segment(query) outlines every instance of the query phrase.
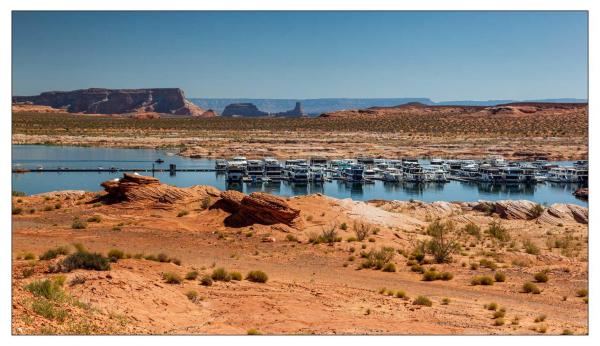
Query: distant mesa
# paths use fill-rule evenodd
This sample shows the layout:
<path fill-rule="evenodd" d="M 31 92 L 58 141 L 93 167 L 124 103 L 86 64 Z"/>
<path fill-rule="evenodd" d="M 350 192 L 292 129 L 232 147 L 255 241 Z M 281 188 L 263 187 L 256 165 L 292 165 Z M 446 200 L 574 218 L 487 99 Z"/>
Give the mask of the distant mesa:
<path fill-rule="evenodd" d="M 149 113 L 201 117 L 215 116 L 214 112 L 208 112 L 189 101 L 185 98 L 183 90 L 175 88 L 129 89 L 115 89 L 91 88 L 71 91 L 55 91 L 45 92 L 35 96 L 13 96 L 13 104 L 26 104 L 52 107 L 72 113 L 95 114 L 138 114 L 144 114 L 143 117 L 150 117 Z"/>
<path fill-rule="evenodd" d="M 222 116 L 227 117 L 235 117 L 244 116 L 251 117 L 268 116 L 269 113 L 261 111 L 252 103 L 234 103 L 226 106 L 222 113 Z"/>
<path fill-rule="evenodd" d="M 293 109 L 283 112 L 273 113 L 273 114 L 259 110 L 257 106 L 252 103 L 238 103 L 228 104 L 223 111 L 222 116 L 229 117 L 250 117 L 273 116 L 292 117 L 305 115 L 302 106 L 300 102 L 296 102 L 295 106 Z"/>

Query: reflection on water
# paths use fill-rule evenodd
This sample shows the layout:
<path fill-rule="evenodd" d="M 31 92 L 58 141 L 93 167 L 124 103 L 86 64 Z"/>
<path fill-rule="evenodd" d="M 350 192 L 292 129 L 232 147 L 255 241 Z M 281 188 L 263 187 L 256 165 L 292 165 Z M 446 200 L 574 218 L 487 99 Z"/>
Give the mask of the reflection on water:
<path fill-rule="evenodd" d="M 172 176 L 167 171 L 154 173 L 156 177 L 166 184 L 184 187 L 196 185 L 210 185 L 222 190 L 230 189 L 246 193 L 261 191 L 276 195 L 289 196 L 319 193 L 337 198 L 351 198 L 357 200 L 386 199 L 391 200 L 396 199 L 401 200 L 416 199 L 429 202 L 436 201 L 466 201 L 512 199 L 526 199 L 541 203 L 571 203 L 587 206 L 587 202 L 576 199 L 572 194 L 577 188 L 577 184 L 560 184 L 547 182 L 542 184 L 530 185 L 521 184 L 515 185 L 474 183 L 453 181 L 446 183 L 410 183 L 394 184 L 377 181 L 371 184 L 349 183 L 341 181 L 301 184 L 282 181 L 271 181 L 267 183 L 226 183 L 225 174 L 218 172 L 178 172 Z M 159 167 L 167 169 L 170 163 L 176 164 L 178 168 L 214 168 L 214 160 L 192 159 L 169 155 L 167 151 L 162 151 L 143 149 L 127 149 L 14 145 L 13 150 L 13 166 L 35 169 L 38 165 L 48 168 L 61 166 L 66 167 L 94 168 L 101 166 L 108 168 L 112 166 L 123 168 L 151 168 L 156 159 L 161 158 L 166 161 Z M 34 172 L 23 174 L 12 173 L 12 189 L 30 194 L 69 189 L 96 191 L 101 189 L 100 182 L 120 177 L 121 173 L 100 172 L 96 173 L 74 172 L 61 172 L 43 173 Z"/>

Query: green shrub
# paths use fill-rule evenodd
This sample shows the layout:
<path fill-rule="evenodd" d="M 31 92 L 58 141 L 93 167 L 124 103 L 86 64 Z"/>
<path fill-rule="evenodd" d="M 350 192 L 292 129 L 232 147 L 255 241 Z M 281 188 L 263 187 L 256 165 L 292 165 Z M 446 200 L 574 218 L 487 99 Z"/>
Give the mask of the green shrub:
<path fill-rule="evenodd" d="M 181 261 L 180 259 L 176 258 L 170 258 L 169 261 L 174 264 L 180 266 L 182 262 Z"/>
<path fill-rule="evenodd" d="M 48 260 L 53 259 L 59 256 L 60 255 L 68 255 L 70 250 L 66 247 L 64 246 L 61 246 L 48 250 L 41 255 L 40 255 L 39 259 L 42 260 Z"/>
<path fill-rule="evenodd" d="M 166 283 L 173 284 L 179 284 L 183 281 L 181 277 L 179 274 L 172 272 L 166 272 L 162 274 L 163 279 Z"/>
<path fill-rule="evenodd" d="M 423 281 L 434 281 L 439 279 L 439 275 L 441 274 L 434 270 L 429 270 L 424 273 L 423 274 Z"/>
<path fill-rule="evenodd" d="M 443 298 L 442 301 L 442 305 L 449 305 L 451 301 L 449 298 Z"/>
<path fill-rule="evenodd" d="M 501 317 L 494 319 L 494 325 L 497 326 L 501 326 L 505 324 L 505 320 Z"/>
<path fill-rule="evenodd" d="M 524 242 L 524 248 L 527 254 L 538 255 L 540 254 L 540 250 L 534 243 L 529 240 L 528 240 Z"/>
<path fill-rule="evenodd" d="M 544 322 L 546 319 L 548 317 L 544 314 L 537 316 L 534 321 L 535 323 Z"/>
<path fill-rule="evenodd" d="M 22 258 L 25 260 L 35 260 L 36 258 L 35 254 L 31 253 L 32 252 L 27 252 L 22 255 Z"/>
<path fill-rule="evenodd" d="M 346 241 L 350 243 L 351 242 L 356 242 L 357 240 L 357 238 L 353 236 L 351 236 L 347 238 Z"/>
<path fill-rule="evenodd" d="M 230 272 L 231 279 L 237 281 L 241 281 L 242 279 L 242 274 L 239 272 Z"/>
<path fill-rule="evenodd" d="M 405 292 L 405 291 L 400 290 L 395 292 L 395 296 L 396 298 L 400 298 L 404 299 L 408 298 L 406 293 Z"/>
<path fill-rule="evenodd" d="M 30 267 L 26 268 L 25 267 L 22 271 L 22 274 L 23 278 L 27 278 L 31 276 L 35 273 L 34 268 Z"/>
<path fill-rule="evenodd" d="M 424 268 L 421 265 L 417 264 L 413 264 L 415 265 L 411 266 L 411 271 L 418 273 L 423 273 L 425 272 Z"/>
<path fill-rule="evenodd" d="M 12 210 L 12 215 L 18 215 L 22 213 L 22 208 L 18 207 L 13 207 Z"/>
<path fill-rule="evenodd" d="M 347 231 L 348 227 L 346 223 L 345 222 L 340 225 L 340 229 L 345 231 L 346 229 Z"/>
<path fill-rule="evenodd" d="M 475 270 L 479 269 L 479 263 L 474 262 L 470 264 L 470 268 L 471 270 Z"/>
<path fill-rule="evenodd" d="M 68 256 L 59 263 L 60 270 L 64 272 L 69 272 L 76 269 L 83 269 L 90 270 L 105 271 L 110 269 L 110 265 L 109 260 L 105 257 L 98 253 L 81 252 L 77 252 Z"/>
<path fill-rule="evenodd" d="M 189 214 L 189 211 L 185 210 L 181 210 L 177 215 L 177 217 L 181 217 L 185 216 Z"/>
<path fill-rule="evenodd" d="M 428 225 L 426 232 L 433 238 L 425 244 L 425 248 L 427 252 L 433 255 L 434 259 L 437 263 L 445 263 L 451 261 L 452 255 L 458 251 L 460 247 L 458 242 L 456 236 L 453 236 L 454 228 L 454 224 L 450 221 L 443 223 L 437 220 Z"/>
<path fill-rule="evenodd" d="M 224 268 L 220 267 L 213 270 L 211 277 L 214 281 L 222 281 L 227 282 L 231 281 L 231 276 Z"/>
<path fill-rule="evenodd" d="M 212 286 L 213 282 L 212 278 L 208 275 L 204 275 L 201 279 L 200 281 L 201 285 L 206 286 Z"/>
<path fill-rule="evenodd" d="M 201 204 L 201 208 L 203 209 L 207 209 L 209 208 L 211 204 L 211 200 L 209 196 L 206 196 L 202 199 Z"/>
<path fill-rule="evenodd" d="M 26 285 L 25 288 L 26 290 L 39 297 L 43 297 L 50 300 L 58 300 L 63 299 L 65 295 L 61 288 L 59 284 L 53 281 L 47 279 L 42 281 L 38 280 L 32 282 Z"/>
<path fill-rule="evenodd" d="M 502 308 L 494 312 L 493 317 L 496 318 L 501 318 L 505 317 L 506 311 L 504 308 Z"/>
<path fill-rule="evenodd" d="M 574 332 L 568 329 L 566 329 L 560 334 L 563 335 L 573 335 L 574 333 Z"/>
<path fill-rule="evenodd" d="M 498 304 L 494 302 L 490 303 L 483 306 L 488 310 L 495 311 L 498 309 Z"/>
<path fill-rule="evenodd" d="M 125 256 L 124 252 L 122 250 L 116 249 L 111 249 L 107 254 L 107 256 L 111 261 L 116 262 L 116 261 L 124 258 Z"/>
<path fill-rule="evenodd" d="M 495 281 L 498 282 L 505 282 L 506 280 L 506 275 L 502 272 L 496 272 L 494 276 Z"/>
<path fill-rule="evenodd" d="M 87 223 L 84 221 L 77 219 L 72 222 L 72 226 L 70 226 L 74 229 L 83 229 L 87 228 Z"/>
<path fill-rule="evenodd" d="M 144 256 L 145 261 L 146 260 L 153 261 L 158 261 L 157 257 L 155 255 L 152 254 Z"/>
<path fill-rule="evenodd" d="M 535 281 L 539 282 L 540 283 L 544 283 L 548 281 L 549 279 L 547 273 L 547 271 L 543 271 L 536 273 L 534 276 Z"/>
<path fill-rule="evenodd" d="M 266 283 L 268 279 L 268 278 L 267 274 L 259 270 L 255 271 L 252 271 L 247 274 L 246 279 L 252 282 L 262 283 Z"/>
<path fill-rule="evenodd" d="M 87 219 L 87 223 L 88 222 L 100 223 L 102 221 L 102 217 L 99 215 L 94 215 L 90 217 Z"/>
<path fill-rule="evenodd" d="M 444 281 L 452 280 L 453 278 L 453 274 L 449 272 L 442 272 L 438 278 Z"/>
<path fill-rule="evenodd" d="M 193 290 L 190 290 L 185 293 L 185 294 L 188 299 L 193 302 L 195 302 L 197 301 L 199 296 L 197 291 Z"/>
<path fill-rule="evenodd" d="M 488 228 L 487 233 L 500 241 L 505 242 L 510 240 L 510 235 L 508 231 L 503 227 L 499 221 L 492 221 L 488 226 Z"/>
<path fill-rule="evenodd" d="M 463 231 L 472 236 L 479 238 L 481 237 L 481 231 L 480 227 L 472 222 L 470 222 L 463 227 Z"/>
<path fill-rule="evenodd" d="M 53 304 L 49 301 L 44 299 L 35 299 L 31 305 L 33 311 L 39 315 L 45 318 L 52 320 L 57 320 L 60 322 L 64 321 L 68 314 L 68 312 L 62 309 L 56 309 Z"/>
<path fill-rule="evenodd" d="M 432 301 L 428 298 L 424 296 L 419 296 L 413 301 L 413 305 L 418 305 L 430 307 L 432 306 Z"/>
<path fill-rule="evenodd" d="M 540 294 L 541 292 L 539 288 L 532 282 L 525 282 L 523 286 L 523 292 L 526 293 Z"/>
<path fill-rule="evenodd" d="M 533 216 L 533 218 L 537 218 L 541 216 L 545 210 L 543 206 L 539 204 L 535 204 L 531 209 L 530 211 Z"/>
<path fill-rule="evenodd" d="M 479 263 L 481 267 L 484 267 L 493 270 L 497 269 L 497 265 L 493 261 L 486 259 L 481 259 Z"/>
<path fill-rule="evenodd" d="M 259 330 L 252 328 L 253 329 L 248 329 L 247 331 L 247 335 L 262 335 L 262 334 Z"/>
<path fill-rule="evenodd" d="M 387 272 L 396 272 L 396 267 L 394 263 L 388 262 L 383 266 L 382 271 Z"/>
<path fill-rule="evenodd" d="M 194 270 L 195 271 L 191 271 L 186 274 L 185 277 L 186 280 L 193 280 L 197 279 L 197 278 L 199 274 L 198 272 Z"/>
<path fill-rule="evenodd" d="M 26 194 L 25 193 L 21 191 L 17 191 L 13 190 L 12 192 L 12 196 L 15 197 L 24 197 Z"/>
<path fill-rule="evenodd" d="M 357 240 L 359 241 L 363 241 L 368 235 L 371 231 L 372 225 L 361 222 L 355 222 L 353 225 L 353 231 L 355 232 Z"/>
<path fill-rule="evenodd" d="M 58 285 L 58 286 L 62 287 L 64 284 L 66 280 L 66 276 L 62 275 L 57 275 L 52 278 L 52 281 Z"/>
<path fill-rule="evenodd" d="M 168 255 L 164 253 L 159 253 L 156 258 L 158 262 L 166 263 L 170 262 L 170 259 Z"/>
<path fill-rule="evenodd" d="M 471 284 L 474 285 L 493 285 L 494 280 L 491 277 L 487 276 L 476 276 L 471 279 Z"/>

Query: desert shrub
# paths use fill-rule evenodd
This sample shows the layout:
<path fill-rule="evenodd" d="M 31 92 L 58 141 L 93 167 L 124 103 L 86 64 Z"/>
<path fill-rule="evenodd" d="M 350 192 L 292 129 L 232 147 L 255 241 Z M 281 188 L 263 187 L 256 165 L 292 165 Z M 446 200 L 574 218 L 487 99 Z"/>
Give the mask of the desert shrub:
<path fill-rule="evenodd" d="M 162 274 L 163 279 L 166 283 L 173 284 L 178 284 L 182 283 L 183 280 L 179 274 L 172 272 L 166 272 Z"/>
<path fill-rule="evenodd" d="M 48 260 L 53 259 L 59 256 L 60 255 L 68 255 L 69 253 L 69 249 L 65 246 L 61 246 L 48 250 L 41 255 L 40 255 L 39 259 L 42 260 Z"/>
<path fill-rule="evenodd" d="M 506 275 L 502 272 L 496 272 L 494 276 L 495 281 L 498 282 L 505 282 L 506 280 Z"/>
<path fill-rule="evenodd" d="M 64 284 L 66 280 L 66 276 L 62 275 L 57 275 L 52 278 L 52 280 L 53 282 L 57 284 L 57 285 L 62 287 Z"/>
<path fill-rule="evenodd" d="M 116 262 L 117 260 L 122 259 L 126 256 L 125 255 L 123 251 L 119 249 L 112 249 L 108 251 L 107 256 L 112 262 Z"/>
<path fill-rule="evenodd" d="M 456 237 L 451 234 L 454 232 L 454 224 L 450 221 L 443 223 L 437 220 L 428 225 L 426 232 L 433 238 L 429 241 L 428 241 L 425 247 L 428 253 L 432 254 L 437 263 L 441 263 L 450 262 L 452 255 L 458 251 L 460 247 Z"/>
<path fill-rule="evenodd" d="M 572 330 L 566 329 L 560 334 L 563 335 L 572 335 L 575 333 Z"/>
<path fill-rule="evenodd" d="M 394 263 L 388 262 L 383 266 L 382 271 L 387 272 L 396 272 L 396 267 Z"/>
<path fill-rule="evenodd" d="M 94 215 L 90 217 L 87 220 L 87 222 L 100 223 L 102 221 L 102 217 L 99 215 Z"/>
<path fill-rule="evenodd" d="M 30 252 L 27 252 L 23 254 L 22 257 L 25 260 L 35 260 L 36 258 L 35 254 L 34 254 Z"/>
<path fill-rule="evenodd" d="M 298 242 L 298 238 L 295 236 L 291 234 L 287 234 L 289 235 L 286 235 L 286 240 L 292 242 Z"/>
<path fill-rule="evenodd" d="M 174 264 L 178 266 L 180 266 L 182 262 L 181 261 L 180 259 L 176 258 L 170 258 L 169 261 Z"/>
<path fill-rule="evenodd" d="M 230 272 L 231 279 L 237 281 L 241 281 L 242 279 L 242 274 L 239 272 Z"/>
<path fill-rule="evenodd" d="M 497 326 L 501 326 L 505 324 L 505 320 L 501 317 L 494 319 L 494 325 Z"/>
<path fill-rule="evenodd" d="M 17 215 L 21 214 L 23 210 L 21 209 L 23 208 L 17 207 L 13 207 L 12 210 L 12 215 Z"/>
<path fill-rule="evenodd" d="M 30 267 L 26 268 L 25 267 L 22 271 L 22 274 L 23 278 L 27 278 L 33 275 L 35 271 L 34 272 L 34 268 Z"/>
<path fill-rule="evenodd" d="M 349 242 L 353 242 L 357 241 L 357 238 L 353 236 L 351 236 L 347 238 L 346 241 Z"/>
<path fill-rule="evenodd" d="M 498 304 L 494 302 L 484 305 L 484 308 L 488 309 L 486 310 L 496 311 L 498 308 Z"/>
<path fill-rule="evenodd" d="M 442 301 L 442 305 L 449 305 L 451 301 L 449 298 L 443 298 Z"/>
<path fill-rule="evenodd" d="M 424 296 L 419 296 L 413 301 L 413 305 L 418 305 L 430 307 L 432 306 L 432 301 L 428 298 Z"/>
<path fill-rule="evenodd" d="M 494 280 L 491 277 L 487 276 L 476 276 L 471 279 L 471 284 L 474 285 L 493 285 Z"/>
<path fill-rule="evenodd" d="M 337 226 L 336 224 L 332 224 L 327 227 L 322 229 L 322 232 L 320 237 L 323 243 L 333 244 L 335 242 L 339 242 L 341 241 L 341 237 L 339 237 L 336 228 L 337 230 Z"/>
<path fill-rule="evenodd" d="M 45 206 L 43 210 L 45 211 L 49 211 L 53 210 L 52 206 L 48 205 L 46 206 Z"/>
<path fill-rule="evenodd" d="M 533 218 L 537 218 L 541 216 L 545 210 L 543 206 L 539 204 L 535 204 L 531 209 L 530 212 L 533 216 Z"/>
<path fill-rule="evenodd" d="M 523 245 L 526 253 L 534 255 L 538 255 L 540 254 L 540 250 L 534 243 L 529 240 L 526 240 Z"/>
<path fill-rule="evenodd" d="M 255 270 L 257 271 L 252 271 L 247 274 L 246 276 L 246 280 L 253 282 L 262 283 L 266 283 L 268 279 L 268 278 L 267 274 L 259 270 Z"/>
<path fill-rule="evenodd" d="M 210 207 L 211 201 L 210 197 L 208 196 L 206 196 L 202 199 L 201 204 L 201 208 L 204 209 L 208 209 Z"/>
<path fill-rule="evenodd" d="M 541 293 L 540 289 L 534 283 L 530 282 L 527 282 L 523 284 L 522 290 L 524 293 L 528 293 L 539 294 Z"/>
<path fill-rule="evenodd" d="M 197 279 L 197 278 L 199 274 L 198 272 L 194 270 L 195 271 L 191 271 L 186 274 L 185 277 L 186 280 L 193 280 Z"/>
<path fill-rule="evenodd" d="M 26 194 L 25 193 L 21 191 L 17 191 L 13 190 L 12 192 L 12 196 L 15 197 L 24 197 Z"/>
<path fill-rule="evenodd" d="M 190 290 L 185 293 L 185 294 L 188 299 L 193 302 L 194 302 L 198 301 L 199 297 L 198 292 L 194 290 Z"/>
<path fill-rule="evenodd" d="M 534 320 L 535 323 L 544 322 L 546 320 L 547 316 L 544 314 L 537 316 Z"/>
<path fill-rule="evenodd" d="M 497 265 L 493 261 L 486 259 L 481 259 L 479 262 L 480 266 L 483 267 L 493 270 L 497 269 Z"/>
<path fill-rule="evenodd" d="M 253 329 L 248 329 L 247 331 L 247 335 L 262 335 L 262 331 L 261 333 L 259 330 L 252 328 Z"/>
<path fill-rule="evenodd" d="M 347 231 L 348 227 L 346 223 L 344 222 L 340 225 L 340 229 L 345 231 L 346 229 Z"/>
<path fill-rule="evenodd" d="M 546 270 L 539 272 L 534 275 L 534 278 L 536 282 L 543 283 L 547 282 L 549 280 L 548 275 Z"/>
<path fill-rule="evenodd" d="M 408 298 L 406 293 L 405 292 L 405 291 L 400 290 L 395 292 L 395 297 L 398 298 L 404 299 Z"/>
<path fill-rule="evenodd" d="M 86 278 L 78 275 L 72 278 L 69 283 L 69 286 L 75 286 L 80 284 L 84 284 L 86 282 Z"/>
<path fill-rule="evenodd" d="M 439 275 L 440 275 L 437 271 L 433 270 L 429 270 L 424 273 L 423 274 L 423 281 L 434 281 L 439 279 Z"/>
<path fill-rule="evenodd" d="M 165 263 L 170 262 L 170 260 L 168 255 L 164 253 L 160 253 L 156 256 L 156 260 L 159 262 L 161 262 Z"/>
<path fill-rule="evenodd" d="M 493 317 L 494 318 L 501 318 L 505 317 L 506 313 L 506 310 L 503 308 L 501 308 L 494 312 Z"/>
<path fill-rule="evenodd" d="M 501 225 L 500 221 L 491 221 L 488 226 L 487 233 L 500 241 L 505 242 L 510 240 L 510 235 L 506 229 Z"/>
<path fill-rule="evenodd" d="M 61 288 L 59 284 L 53 281 L 47 279 L 42 281 L 41 280 L 37 280 L 30 283 L 25 286 L 25 289 L 30 292 L 34 295 L 39 297 L 43 297 L 50 300 L 58 300 L 64 298 L 65 295 Z"/>
<path fill-rule="evenodd" d="M 145 260 L 154 261 L 158 261 L 157 257 L 155 255 L 151 254 L 147 255 L 143 256 L 143 257 Z"/>
<path fill-rule="evenodd" d="M 480 227 L 472 222 L 470 222 L 463 227 L 463 231 L 468 234 L 477 238 L 480 238 L 481 236 L 481 231 Z"/>
<path fill-rule="evenodd" d="M 479 269 L 479 263 L 475 262 L 474 262 L 470 264 L 470 268 L 471 270 L 475 270 Z"/>
<path fill-rule="evenodd" d="M 87 223 L 84 221 L 77 219 L 75 219 L 72 223 L 72 229 L 83 229 L 87 228 Z"/>
<path fill-rule="evenodd" d="M 211 275 L 212 280 L 216 281 L 220 281 L 229 282 L 231 279 L 231 275 L 223 268 L 222 267 L 214 269 Z"/>
<path fill-rule="evenodd" d="M 189 214 L 189 211 L 185 210 L 182 210 L 178 212 L 177 217 L 181 217 L 185 216 Z"/>
<path fill-rule="evenodd" d="M 453 279 L 453 274 L 449 272 L 442 272 L 441 274 L 440 272 L 439 279 L 446 281 Z"/>
<path fill-rule="evenodd" d="M 415 265 L 411 266 L 411 271 L 418 273 L 423 273 L 425 272 L 424 268 L 421 265 L 417 264 L 413 264 Z"/>
<path fill-rule="evenodd" d="M 77 252 L 68 256 L 59 263 L 59 267 L 60 271 L 67 272 L 77 269 L 95 270 L 100 271 L 105 271 L 110 269 L 110 265 L 109 260 L 105 257 L 98 253 L 81 252 Z"/>
<path fill-rule="evenodd" d="M 383 269 L 385 265 L 391 262 L 395 255 L 395 250 L 390 247 L 383 247 L 378 250 L 371 250 L 367 253 L 361 253 L 361 257 L 362 256 L 367 259 L 361 264 L 361 268 L 373 268 L 378 270 Z"/>
<path fill-rule="evenodd" d="M 579 288 L 576 292 L 577 297 L 587 297 L 588 295 L 588 289 L 584 288 L 580 289 Z"/>
<path fill-rule="evenodd" d="M 204 275 L 201 279 L 200 281 L 201 285 L 206 286 L 212 286 L 213 282 L 212 277 L 208 275 Z"/>
<path fill-rule="evenodd" d="M 53 320 L 57 320 L 60 322 L 64 321 L 68 314 L 66 310 L 60 309 L 55 308 L 53 304 L 49 301 L 45 299 L 35 299 L 31 305 L 33 311 L 37 314 L 45 318 Z"/>
<path fill-rule="evenodd" d="M 355 222 L 353 225 L 353 231 L 355 232 L 356 236 L 356 237 L 359 241 L 363 241 L 368 235 L 371 231 L 372 226 L 369 224 L 361 222 Z"/>

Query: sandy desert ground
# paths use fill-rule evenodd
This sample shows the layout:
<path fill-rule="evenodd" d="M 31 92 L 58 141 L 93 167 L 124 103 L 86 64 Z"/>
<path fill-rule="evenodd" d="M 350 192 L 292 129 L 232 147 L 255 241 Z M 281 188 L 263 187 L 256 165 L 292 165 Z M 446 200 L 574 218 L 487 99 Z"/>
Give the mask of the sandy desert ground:
<path fill-rule="evenodd" d="M 460 203 L 405 201 L 381 201 L 359 202 L 314 195 L 284 199 L 260 193 L 246 196 L 233 192 L 222 192 L 210 187 L 175 188 L 135 175 L 109 184 L 98 193 L 68 191 L 13 198 L 13 238 L 12 333 L 23 334 L 411 334 L 588 334 L 587 208 L 570 205 L 539 206 L 527 201 Z M 104 257 L 113 249 L 110 270 L 73 269 L 66 264 L 74 255 L 98 252 Z M 454 239 L 458 246 L 446 263 L 437 263 L 429 246 L 440 228 L 446 242 Z M 269 276 L 265 283 L 246 280 L 246 274 L 259 269 Z M 55 258 L 39 259 L 40 255 L 59 246 L 65 246 Z M 538 294 L 523 292 L 526 282 L 532 282 Z M 218 267 L 235 274 L 228 276 L 218 272 Z M 366 233 L 363 240 L 358 239 L 362 229 Z"/>

